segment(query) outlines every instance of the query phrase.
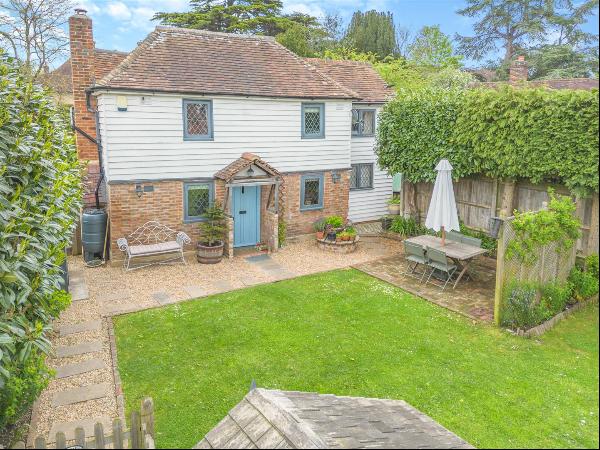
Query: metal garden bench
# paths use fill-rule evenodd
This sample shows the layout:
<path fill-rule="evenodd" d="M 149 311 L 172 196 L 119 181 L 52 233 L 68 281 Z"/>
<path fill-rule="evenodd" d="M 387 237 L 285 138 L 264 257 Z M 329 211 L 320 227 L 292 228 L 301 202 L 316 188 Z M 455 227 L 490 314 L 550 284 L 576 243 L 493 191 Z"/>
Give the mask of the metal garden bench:
<path fill-rule="evenodd" d="M 185 264 L 186 263 L 183 252 L 184 245 L 192 242 L 187 234 L 183 232 L 174 230 L 156 221 L 149 221 L 138 228 L 126 238 L 119 238 L 117 241 L 117 247 L 126 254 L 124 262 L 124 266 L 125 270 L 132 270 L 156 264 L 164 264 L 179 260 Z M 131 260 L 135 258 L 158 256 L 159 255 L 175 255 L 165 259 L 154 260 L 131 268 Z"/>

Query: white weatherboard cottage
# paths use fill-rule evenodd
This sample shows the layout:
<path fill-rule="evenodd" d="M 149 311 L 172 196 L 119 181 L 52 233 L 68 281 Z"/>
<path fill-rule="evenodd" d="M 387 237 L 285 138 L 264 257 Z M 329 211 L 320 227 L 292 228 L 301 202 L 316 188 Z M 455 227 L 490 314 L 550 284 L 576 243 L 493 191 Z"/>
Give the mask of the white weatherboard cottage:
<path fill-rule="evenodd" d="M 210 201 L 219 201 L 230 215 L 235 233 L 229 249 L 265 242 L 274 248 L 277 221 L 285 221 L 290 236 L 310 232 L 312 222 L 334 213 L 356 222 L 378 220 L 386 211 L 386 202 L 392 194 L 392 178 L 378 168 L 374 151 L 377 114 L 393 92 L 367 63 L 302 59 L 268 37 L 235 35 L 158 26 L 135 50 L 109 68 L 95 66 L 91 20 L 80 10 L 70 19 L 71 51 L 75 120 L 89 136 L 96 137 L 97 151 L 82 132 L 77 137 L 80 158 L 97 162 L 105 175 L 97 182 L 105 185 L 111 237 L 126 235 L 148 220 L 156 220 L 194 236 L 196 227 Z"/>

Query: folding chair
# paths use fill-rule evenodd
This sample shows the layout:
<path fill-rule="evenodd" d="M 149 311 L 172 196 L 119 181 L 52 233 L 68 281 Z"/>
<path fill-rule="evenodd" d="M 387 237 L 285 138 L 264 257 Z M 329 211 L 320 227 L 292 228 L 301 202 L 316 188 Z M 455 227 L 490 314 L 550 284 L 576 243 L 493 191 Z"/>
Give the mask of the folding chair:
<path fill-rule="evenodd" d="M 408 275 L 416 278 L 420 278 L 421 283 L 422 282 L 427 272 L 427 268 L 428 260 L 425 249 L 423 246 L 410 242 L 404 241 L 405 258 L 408 262 L 408 269 L 404 273 L 404 275 Z M 416 269 L 419 265 L 423 265 L 423 270 L 422 274 L 415 274 Z"/>
<path fill-rule="evenodd" d="M 441 287 L 443 291 L 448 283 L 452 278 L 457 269 L 456 265 L 450 262 L 448 258 L 444 252 L 436 249 L 431 248 L 427 248 L 426 252 L 427 252 L 428 263 L 427 264 L 431 269 L 426 283 L 429 283 L 434 272 L 437 271 L 445 273 L 447 277 L 445 280 L 440 280 L 445 283 Z"/>

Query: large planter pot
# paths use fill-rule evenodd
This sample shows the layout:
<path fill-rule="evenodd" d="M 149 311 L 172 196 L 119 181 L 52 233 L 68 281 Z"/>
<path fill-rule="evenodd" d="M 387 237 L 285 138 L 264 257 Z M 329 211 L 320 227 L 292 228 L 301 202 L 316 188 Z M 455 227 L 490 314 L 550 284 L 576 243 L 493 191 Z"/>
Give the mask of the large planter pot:
<path fill-rule="evenodd" d="M 401 205 L 399 204 L 388 204 L 388 210 L 390 215 L 399 215 L 401 210 Z"/>
<path fill-rule="evenodd" d="M 217 245 L 213 246 L 207 246 L 200 243 L 197 244 L 197 262 L 204 264 L 214 264 L 218 263 L 222 260 L 223 256 L 224 248 L 224 244 L 225 243 L 221 242 Z"/>

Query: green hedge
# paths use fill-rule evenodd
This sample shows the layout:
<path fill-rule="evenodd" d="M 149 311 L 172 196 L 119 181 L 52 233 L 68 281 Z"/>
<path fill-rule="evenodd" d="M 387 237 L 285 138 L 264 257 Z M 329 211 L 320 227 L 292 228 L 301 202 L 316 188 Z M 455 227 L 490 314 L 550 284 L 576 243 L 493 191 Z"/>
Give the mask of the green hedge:
<path fill-rule="evenodd" d="M 381 115 L 378 129 L 377 152 L 380 165 L 391 173 L 402 173 L 410 182 L 431 181 L 435 179 L 434 167 L 441 158 L 448 158 L 454 167 L 457 178 L 473 175 L 484 175 L 496 178 L 516 178 L 527 179 L 534 183 L 555 182 L 564 184 L 575 192 L 585 193 L 598 192 L 598 120 L 599 112 L 598 91 L 531 89 L 515 89 L 508 86 L 500 89 L 446 90 L 427 89 L 416 91 L 401 90 L 396 99 L 386 105 Z"/>
<path fill-rule="evenodd" d="M 64 259 L 64 248 L 69 241 L 75 226 L 81 203 L 81 173 L 71 133 L 51 102 L 51 98 L 40 88 L 32 85 L 22 77 L 14 63 L 0 53 L 0 389 L 2 393 L 0 404 L 0 424 L 5 425 L 16 419 L 15 405 L 26 406 L 38 392 L 46 376 L 40 359 L 51 347 L 47 337 L 51 321 L 69 301 L 59 290 L 59 266 Z M 9 399 L 7 392 L 15 393 Z"/>

